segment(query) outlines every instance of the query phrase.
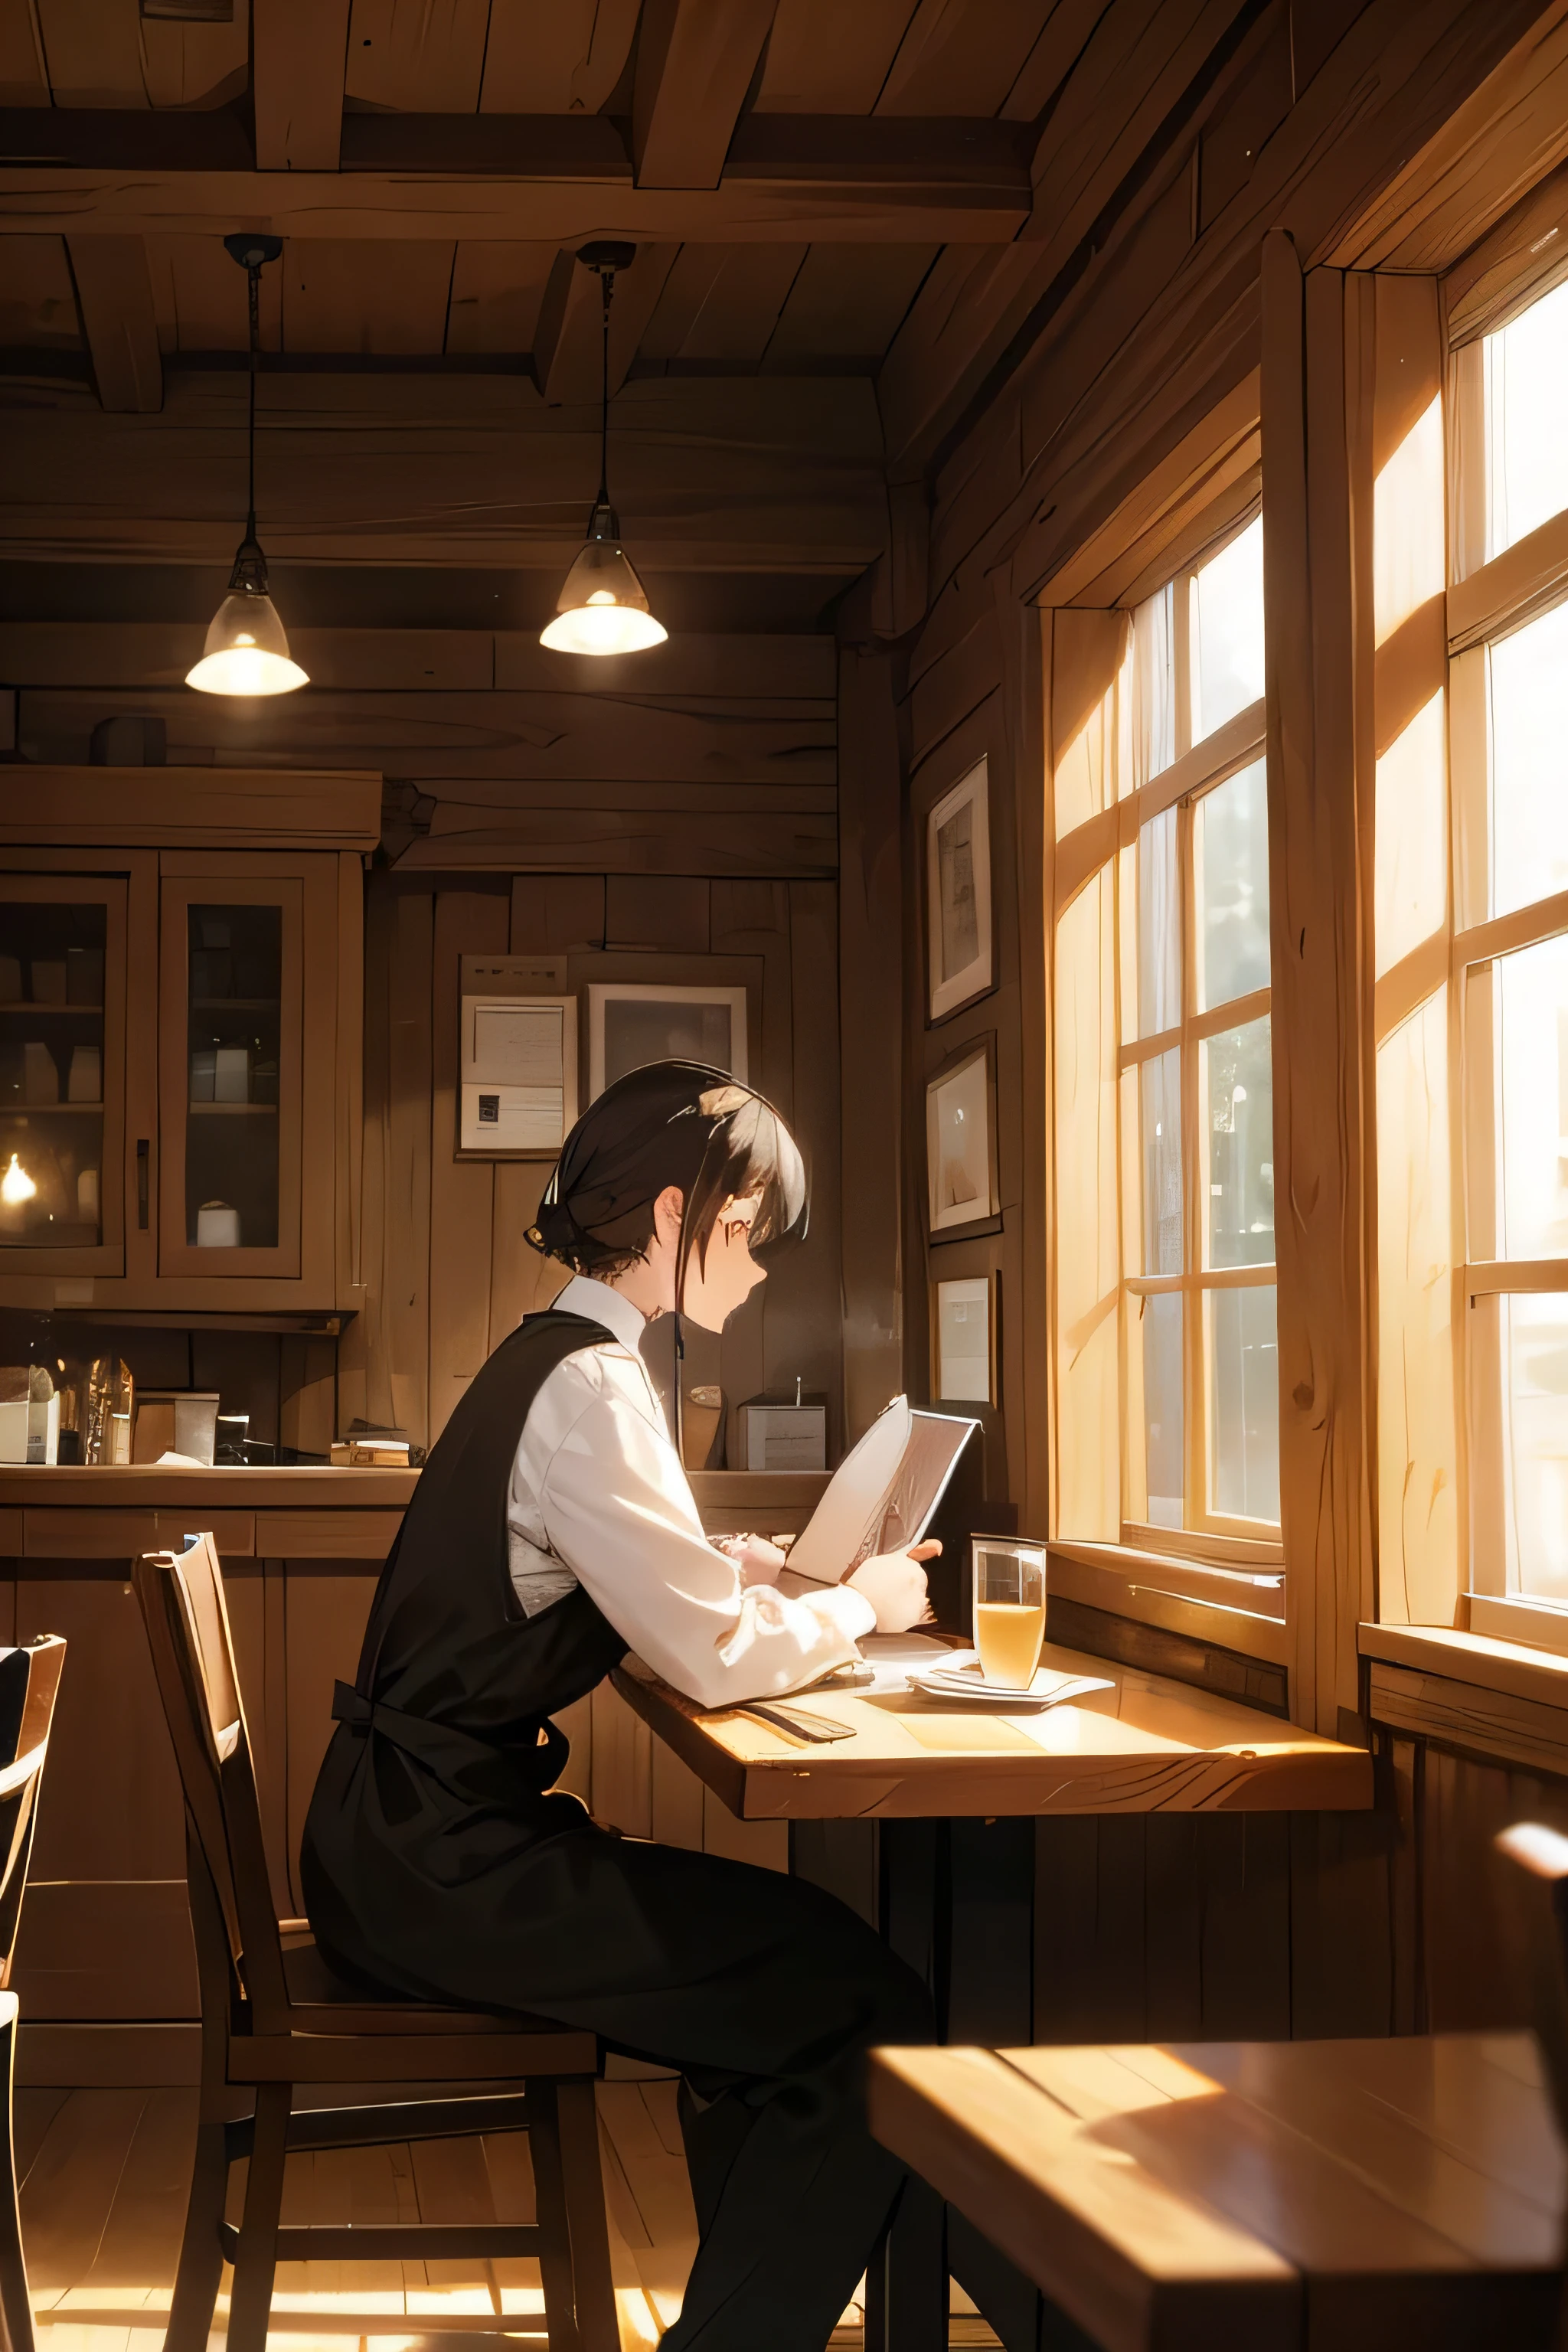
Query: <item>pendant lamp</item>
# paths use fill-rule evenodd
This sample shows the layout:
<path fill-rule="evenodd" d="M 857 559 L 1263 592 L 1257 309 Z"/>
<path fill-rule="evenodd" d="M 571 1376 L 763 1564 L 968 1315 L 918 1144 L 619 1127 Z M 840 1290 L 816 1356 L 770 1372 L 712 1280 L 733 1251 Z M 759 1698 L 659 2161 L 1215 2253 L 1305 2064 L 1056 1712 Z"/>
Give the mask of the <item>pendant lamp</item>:
<path fill-rule="evenodd" d="M 227 253 L 247 272 L 249 328 L 248 423 L 248 494 L 246 532 L 236 555 L 227 593 L 208 629 L 202 657 L 186 676 L 186 685 L 206 693 L 240 697 L 269 696 L 292 691 L 308 683 L 307 673 L 291 658 L 287 635 L 269 596 L 266 559 L 256 537 L 255 487 L 256 396 L 259 348 L 259 281 L 262 266 L 281 255 L 280 238 L 256 233 L 240 233 L 223 239 Z"/>
<path fill-rule="evenodd" d="M 577 261 L 600 275 L 603 296 L 600 482 L 584 547 L 571 567 L 557 602 L 556 616 L 542 633 L 541 643 L 550 648 L 581 655 L 611 656 L 647 648 L 665 641 L 668 633 L 651 614 L 646 591 L 620 542 L 620 524 L 607 495 L 607 424 L 610 308 L 616 272 L 631 265 L 637 247 L 629 243 L 596 241 L 580 249 Z"/>

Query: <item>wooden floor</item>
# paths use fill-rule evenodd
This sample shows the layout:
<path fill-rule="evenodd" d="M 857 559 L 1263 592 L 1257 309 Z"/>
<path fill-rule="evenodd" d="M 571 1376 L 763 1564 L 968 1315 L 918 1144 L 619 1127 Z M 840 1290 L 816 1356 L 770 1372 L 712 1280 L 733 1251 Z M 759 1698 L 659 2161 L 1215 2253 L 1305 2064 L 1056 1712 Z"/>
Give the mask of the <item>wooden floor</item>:
<path fill-rule="evenodd" d="M 22 2217 L 40 2352 L 160 2352 L 182 2225 L 195 2125 L 193 2089 L 18 2090 L 16 2110 Z M 413 2352 L 447 2338 L 442 2352 L 483 2352 L 484 2340 L 543 2338 L 538 2264 L 520 2261 L 493 2264 L 281 2264 L 271 2331 L 280 2352 L 345 2352 L 343 2338 L 356 2338 L 360 2352 Z M 676 2114 L 673 2080 L 608 2081 L 599 2086 L 601 2135 L 623 2352 L 644 2352 L 677 2317 L 695 2242 L 695 2223 Z M 506 2134 L 420 2146 L 307 2154 L 289 2158 L 284 2221 L 531 2221 L 534 2191 L 525 2134 Z M 998 2341 L 955 2289 L 952 2344 L 989 2347 Z M 832 2338 L 836 2347 L 860 2343 L 860 2310 L 852 2306 Z M 229 2213 L 237 2220 L 244 2168 L 236 2167 Z M 226 2292 L 218 2302 L 216 2333 L 225 2326 Z"/>

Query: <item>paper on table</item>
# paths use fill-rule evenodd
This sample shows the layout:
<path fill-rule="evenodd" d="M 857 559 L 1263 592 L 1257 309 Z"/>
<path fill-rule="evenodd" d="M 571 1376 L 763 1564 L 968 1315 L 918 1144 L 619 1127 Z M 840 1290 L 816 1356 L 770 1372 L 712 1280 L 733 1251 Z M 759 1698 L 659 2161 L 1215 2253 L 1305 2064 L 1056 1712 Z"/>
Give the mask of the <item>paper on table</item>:
<path fill-rule="evenodd" d="M 837 1583 L 867 1559 L 879 1552 L 903 1549 L 920 1541 L 942 1496 L 965 1441 L 977 1423 L 967 1418 L 913 1412 L 902 1395 L 893 1400 L 845 1458 L 789 1554 L 789 1573 L 820 1584 Z"/>
<path fill-rule="evenodd" d="M 973 1654 L 949 1653 L 945 1660 L 912 1669 L 910 1675 L 911 1687 L 926 1685 L 943 1696 L 963 1696 L 979 1690 L 998 1696 L 1007 1693 L 1010 1686 L 985 1683 L 977 1670 Z M 1037 1673 L 1026 1693 L 1021 1687 L 1010 1693 L 1021 1698 L 1027 1697 L 1034 1706 L 1068 1704 L 1090 1694 L 1116 1687 L 1110 1679 L 1041 1670 Z"/>

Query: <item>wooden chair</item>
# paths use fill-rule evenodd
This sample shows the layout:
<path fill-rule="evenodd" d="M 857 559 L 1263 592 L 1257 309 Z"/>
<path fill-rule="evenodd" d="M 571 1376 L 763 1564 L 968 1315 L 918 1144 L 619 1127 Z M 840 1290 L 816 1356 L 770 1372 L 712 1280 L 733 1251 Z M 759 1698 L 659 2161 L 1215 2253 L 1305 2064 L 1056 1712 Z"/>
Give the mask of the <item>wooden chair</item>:
<path fill-rule="evenodd" d="M 619 2352 L 593 2095 L 600 2058 L 595 2036 L 521 2014 L 492 2015 L 351 1988 L 330 1972 L 302 1922 L 279 1923 L 271 1898 L 252 1756 L 239 1691 L 217 1555 L 210 1534 L 202 1534 L 181 1554 L 147 1555 L 137 1564 L 136 1585 L 186 1801 L 188 1881 L 201 1994 L 202 2051 L 197 2149 L 165 2352 L 205 2352 L 225 2257 L 235 2263 L 227 2352 L 264 2352 L 277 2262 L 539 2258 L 542 2270 L 549 2352 Z M 528 2128 L 540 2211 L 537 2223 L 281 2227 L 279 2218 L 287 2151 L 364 2146 Z M 520 2093 L 295 2112 L 296 2084 L 496 2082 L 521 2081 Z M 229 2167 L 242 2156 L 250 2162 L 239 2227 L 224 2220 Z M 254 2095 L 254 2115 L 228 2122 L 237 2089 Z"/>
<path fill-rule="evenodd" d="M 0 2063 L 5 2070 L 0 2104 L 0 2325 L 8 2352 L 34 2352 L 34 2333 L 19 2221 L 12 2107 L 18 2002 L 9 1985 L 37 1817 L 38 1793 L 66 1644 L 58 1636 L 48 1636 L 27 1647 L 0 1652 L 0 1753 L 10 1759 L 0 1769 Z"/>

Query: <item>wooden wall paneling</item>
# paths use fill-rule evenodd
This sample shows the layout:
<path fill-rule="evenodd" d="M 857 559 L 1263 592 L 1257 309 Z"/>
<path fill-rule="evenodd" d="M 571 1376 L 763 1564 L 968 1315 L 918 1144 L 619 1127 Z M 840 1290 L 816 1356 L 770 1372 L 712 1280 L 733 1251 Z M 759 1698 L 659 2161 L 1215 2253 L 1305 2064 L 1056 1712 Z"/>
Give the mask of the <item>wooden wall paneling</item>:
<path fill-rule="evenodd" d="M 336 1429 L 336 1345 L 332 1340 L 285 1334 L 280 1340 L 279 1442 L 283 1447 L 327 1461 Z"/>
<path fill-rule="evenodd" d="M 287 1687 L 287 1843 L 291 1916 L 303 1916 L 304 1903 L 299 1878 L 300 1841 L 320 1766 L 333 1731 L 331 1711 L 334 1681 L 353 1682 L 376 1580 L 374 1568 L 338 1569 L 279 1554 L 284 1587 L 284 1667 Z"/>
<path fill-rule="evenodd" d="M 708 1792 L 699 1776 L 662 1741 L 653 1740 L 651 1747 L 650 1825 L 652 1837 L 658 1843 L 694 1851 L 703 1851 L 705 1807 Z"/>
<path fill-rule="evenodd" d="M 1154 1815 L 1147 1824 L 1147 2030 L 1152 2039 L 1288 2039 L 1291 2032 L 1291 1920 L 1290 1815 L 1259 1814 L 1247 1817 Z"/>
<path fill-rule="evenodd" d="M 49 106 L 51 96 L 37 17 L 30 6 L 11 0 L 0 13 L 0 104 L 9 107 Z"/>
<path fill-rule="evenodd" d="M 254 10 L 252 80 L 257 164 L 260 171 L 335 172 L 339 168 L 350 0 L 268 0 Z"/>
<path fill-rule="evenodd" d="M 402 1509 L 263 1509 L 257 1514 L 256 1540 L 258 1555 L 269 1558 L 297 1558 L 317 1561 L 353 1559 L 382 1564 L 390 1549 L 402 1521 Z"/>
<path fill-rule="evenodd" d="M 510 950 L 518 953 L 541 952 L 596 951 L 604 948 L 605 938 L 606 877 L 603 875 L 572 874 L 549 876 L 530 874 L 514 877 L 511 889 Z"/>
<path fill-rule="evenodd" d="M 70 237 L 68 249 L 100 404 L 106 410 L 156 412 L 163 404 L 163 373 L 147 256 L 142 239 L 133 236 L 95 236 L 89 235 Z"/>
<path fill-rule="evenodd" d="M 1050 1167 L 1049 1118 L 1052 1083 L 1047 972 L 1053 864 L 1047 810 L 1047 727 L 1045 684 L 1050 670 L 1049 620 L 1023 601 L 1009 572 L 993 573 L 1003 669 L 1000 713 L 1015 782 L 1011 844 L 994 835 L 1005 856 L 1010 854 L 1017 879 L 1018 1050 L 1021 1066 L 1017 1097 L 1018 1202 L 1016 1269 L 1003 1301 L 1003 1340 L 1016 1399 L 1013 1489 L 1021 1528 L 1044 1533 L 1048 1526 Z"/>
<path fill-rule="evenodd" d="M 398 902 L 389 890 L 372 887 L 365 910 L 360 1182 L 357 1188 L 357 1221 L 361 1235 L 360 1275 L 364 1288 L 358 1312 L 346 1325 L 338 1349 L 339 1426 L 345 1432 L 355 1419 L 383 1425 L 392 1423 L 390 1336 L 385 1252 L 391 1171 L 391 992 Z"/>
<path fill-rule="evenodd" d="M 1314 272 L 1304 283 L 1290 238 L 1271 232 L 1263 257 L 1265 586 L 1273 624 L 1268 634 L 1268 771 L 1276 1163 L 1290 1171 L 1286 1211 L 1278 1221 L 1281 1517 L 1295 1654 L 1290 1699 L 1295 1720 L 1331 1731 L 1359 1704 L 1355 1624 L 1373 1615 L 1369 1362 L 1372 1287 L 1367 1243 L 1368 1136 L 1364 1097 L 1371 992 L 1363 936 L 1363 798 L 1369 779 L 1360 772 L 1351 529 L 1352 465 L 1361 453 L 1359 418 L 1348 419 L 1343 297 L 1340 274 Z"/>
<path fill-rule="evenodd" d="M 1033 2040 L 1037 2043 L 1147 2040 L 1145 1816 L 1064 1817 L 1036 1823 Z"/>
<path fill-rule="evenodd" d="M 432 1049 L 433 899 L 427 894 L 405 893 L 395 898 L 389 985 L 389 1091 L 386 1200 L 381 1270 L 392 1417 L 416 1444 L 428 1443 Z"/>
<path fill-rule="evenodd" d="M 335 1302 L 358 1306 L 363 1296 L 361 1265 L 362 1197 L 364 1121 L 363 1088 L 364 1008 L 363 873 L 360 856 L 343 851 L 338 860 L 337 953 L 338 957 L 337 1058 L 334 1097 L 335 1211 Z"/>
<path fill-rule="evenodd" d="M 1497 1853 L 1492 1842 L 1500 1829 L 1525 1819 L 1562 1822 L 1568 1801 L 1568 1781 L 1422 1743 L 1417 1750 L 1420 1794 L 1419 1883 L 1419 1949 L 1426 2032 L 1518 2029 L 1533 2025 L 1537 2003 L 1521 1958 L 1529 1945 L 1518 1933 L 1510 1867 Z"/>
<path fill-rule="evenodd" d="M 76 296 L 64 239 L 57 236 L 7 237 L 0 250 L 0 337 L 5 345 L 17 349 L 78 351 L 82 340 Z M 4 101 L 5 75 L 18 60 L 7 46 L 6 16 L 0 12 L 0 104 Z"/>
<path fill-rule="evenodd" d="M 1421 1843 L 1425 1829 L 1424 1782 L 1425 1744 L 1418 1740 L 1379 1735 L 1380 1763 L 1391 1784 L 1395 1830 L 1390 1861 L 1392 2032 L 1409 2034 L 1428 2032 L 1426 1992 L 1421 1949 Z"/>
<path fill-rule="evenodd" d="M 901 782 L 893 656 L 846 646 L 839 670 L 840 995 L 843 1313 L 845 1441 L 853 1444 L 902 1383 L 902 1179 L 903 1091 L 900 1047 L 904 952 L 900 839 Z"/>
<path fill-rule="evenodd" d="M 430 1384 L 428 1441 L 433 1444 L 489 1351 L 493 1217 L 494 1171 L 490 1162 L 457 1160 L 459 961 L 462 955 L 506 951 L 510 934 L 510 896 L 442 890 L 437 895 L 434 930 L 433 1024 L 430 1171 Z"/>
<path fill-rule="evenodd" d="M 787 1118 L 792 1117 L 794 1058 L 789 886 L 780 881 L 715 879 L 710 887 L 710 945 L 713 955 L 760 959 L 756 992 L 760 1002 L 752 1008 L 752 1076 Z M 607 884 L 607 908 L 614 905 L 614 892 Z"/>
<path fill-rule="evenodd" d="M 792 993 L 790 1119 L 806 1159 L 811 1186 L 811 1221 L 805 1242 L 788 1255 L 769 1277 L 763 1296 L 764 1371 L 768 1391 L 791 1395 L 798 1374 L 807 1393 L 821 1392 L 827 1398 L 828 1463 L 838 1460 L 844 1446 L 841 1339 L 843 1185 L 837 891 L 828 882 L 804 882 L 789 885 L 789 984 Z"/>
<path fill-rule="evenodd" d="M 633 655 L 599 660 L 605 690 L 635 698 L 685 697 L 807 706 L 796 715 L 833 723 L 836 713 L 837 646 L 827 635 L 721 634 L 680 631 L 661 645 Z M 544 648 L 533 635 L 498 631 L 494 636 L 496 688 L 513 691 L 574 691 L 580 689 L 579 657 Z M 790 712 L 775 708 L 774 716 L 788 717 Z"/>
<path fill-rule="evenodd" d="M 784 1873 L 789 1871 L 789 1824 L 784 1822 L 749 1822 L 735 1817 L 710 1789 L 703 1787 L 703 1852 Z"/>
<path fill-rule="evenodd" d="M 177 687 L 202 647 L 203 623 L 129 620 L 94 623 L 23 621 L 0 624 L 0 673 L 19 685 L 50 687 Z M 290 628 L 290 646 L 316 688 L 425 690 L 489 693 L 494 680 L 494 637 L 485 630 Z M 416 714 L 418 703 L 406 701 L 406 715 Z"/>
<path fill-rule="evenodd" d="M 762 361 L 764 372 L 806 373 L 828 359 L 881 359 L 940 248 L 928 245 L 854 246 L 823 241 L 810 246 L 790 287 Z"/>
<path fill-rule="evenodd" d="M 1394 1972 L 1392 1939 L 1391 1864 L 1398 1830 L 1388 1789 L 1381 1785 L 1373 1811 L 1343 1814 L 1300 1812 L 1289 1816 L 1290 1837 L 1291 2032 L 1296 2038 L 1381 2035 L 1394 2030 Z"/>
<path fill-rule="evenodd" d="M 437 804 L 430 838 L 415 839 L 395 860 L 400 872 L 523 871 L 689 875 L 695 868 L 714 876 L 792 877 L 832 875 L 837 857 L 833 814 L 712 814 L 666 808 L 627 813 L 615 807 L 566 809 L 503 807 L 474 814 L 458 803 L 447 809 Z M 547 796 L 527 785 L 519 788 L 519 798 Z M 679 797 L 681 787 L 668 787 L 668 798 Z"/>
<path fill-rule="evenodd" d="M 129 1551 L 119 1560 L 63 1562 L 48 1578 L 17 1575 L 15 1639 L 25 1643 L 48 1632 L 64 1635 L 69 1646 L 52 1731 L 46 1794 L 40 1807 L 15 1983 L 34 2017 L 188 2017 L 196 2014 L 195 1965 L 184 1893 L 184 1822 L 183 1799 L 136 1601 L 128 1580 Z"/>
<path fill-rule="evenodd" d="M 705 954 L 710 946 L 710 898 L 711 886 L 704 877 L 651 878 L 612 874 L 605 882 L 604 946 L 608 950 L 655 950 Z"/>

